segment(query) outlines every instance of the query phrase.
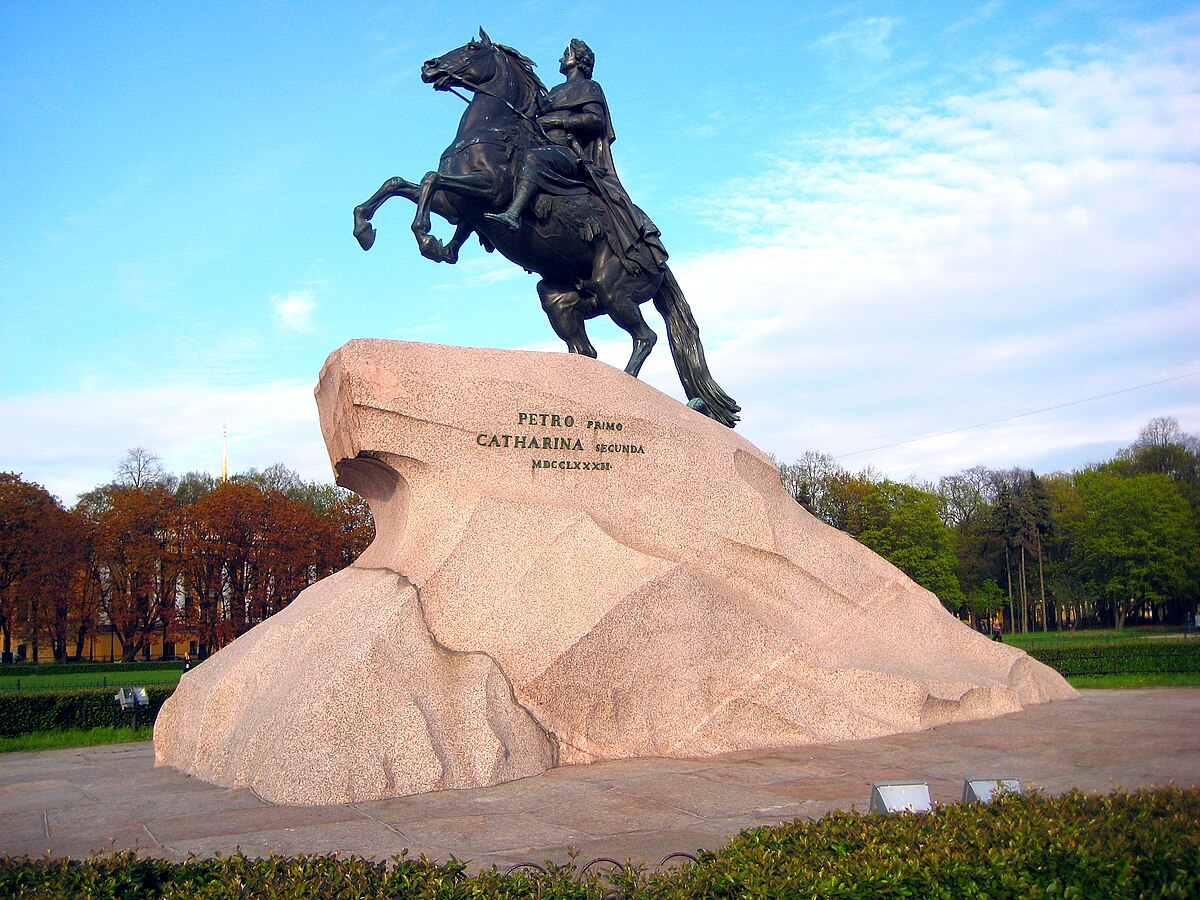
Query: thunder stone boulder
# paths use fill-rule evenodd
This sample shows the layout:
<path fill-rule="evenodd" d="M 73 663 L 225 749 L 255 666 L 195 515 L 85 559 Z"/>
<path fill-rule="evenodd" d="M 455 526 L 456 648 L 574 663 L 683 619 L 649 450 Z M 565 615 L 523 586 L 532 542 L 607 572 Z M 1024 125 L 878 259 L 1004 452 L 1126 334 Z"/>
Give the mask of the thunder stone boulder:
<path fill-rule="evenodd" d="M 745 439 L 618 370 L 579 356 L 363 340 L 349 343 L 329 356 L 316 393 L 326 443 L 340 482 L 366 497 L 376 518 L 377 539 L 352 567 L 307 589 L 294 603 L 185 675 L 154 729 L 157 761 L 224 785 L 249 785 L 268 800 L 287 803 L 351 802 L 442 788 L 493 784 L 565 764 L 638 756 L 700 756 L 727 751 L 871 737 L 1015 711 L 1026 705 L 1077 696 L 1059 675 L 1016 649 L 991 641 L 960 623 L 927 591 L 858 542 L 813 518 L 787 494 L 770 459 Z"/>

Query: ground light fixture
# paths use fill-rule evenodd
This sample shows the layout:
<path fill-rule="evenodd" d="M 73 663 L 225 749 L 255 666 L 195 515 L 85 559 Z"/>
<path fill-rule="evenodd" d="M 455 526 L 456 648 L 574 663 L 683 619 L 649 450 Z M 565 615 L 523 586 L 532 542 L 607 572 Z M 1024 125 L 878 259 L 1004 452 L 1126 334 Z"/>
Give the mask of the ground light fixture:
<path fill-rule="evenodd" d="M 969 778 L 964 781 L 962 803 L 979 802 L 988 803 L 997 796 L 1007 793 L 1021 794 L 1022 790 L 1020 782 L 1017 778 L 1009 776 L 989 777 Z"/>
<path fill-rule="evenodd" d="M 869 812 L 884 814 L 903 812 L 928 812 L 932 806 L 927 783 L 922 781 L 890 781 L 886 782 L 872 782 L 872 787 Z"/>
<path fill-rule="evenodd" d="M 139 709 L 147 709 L 150 704 L 148 695 L 145 687 L 120 688 L 113 697 L 122 710 L 131 713 L 132 728 L 136 730 L 138 726 L 137 718 Z"/>

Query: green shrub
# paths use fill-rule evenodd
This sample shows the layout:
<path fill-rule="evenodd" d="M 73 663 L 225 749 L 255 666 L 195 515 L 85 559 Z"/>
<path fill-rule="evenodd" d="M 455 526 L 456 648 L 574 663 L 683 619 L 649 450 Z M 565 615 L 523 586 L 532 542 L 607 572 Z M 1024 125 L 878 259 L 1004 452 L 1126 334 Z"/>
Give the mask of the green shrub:
<path fill-rule="evenodd" d="M 42 731 L 129 726 L 130 714 L 121 709 L 114 698 L 115 689 L 26 692 L 0 695 L 0 736 L 11 736 Z M 152 724 L 164 701 L 174 691 L 174 686 L 166 687 L 147 686 L 147 690 L 150 706 L 138 712 L 139 726 Z"/>
<path fill-rule="evenodd" d="M 181 670 L 184 663 L 177 661 L 135 661 L 130 663 L 108 662 L 61 663 L 33 663 L 0 664 L 0 676 L 36 677 L 42 674 L 49 675 L 54 674 L 120 672 L 138 671 Z"/>
<path fill-rule="evenodd" d="M 54 691 L 114 688 L 121 686 L 152 685 L 164 686 L 176 684 L 184 673 L 182 669 L 141 671 L 133 669 L 115 672 L 93 673 L 40 674 L 32 677 L 24 676 L 0 676 L 0 694 L 23 691 Z"/>
<path fill-rule="evenodd" d="M 386 862 L 328 856 L 192 859 L 176 864 L 123 853 L 89 860 L 0 859 L 0 897 L 293 898 L 572 898 L 626 897 L 653 900 L 718 897 L 775 898 L 1012 898 L 1187 898 L 1200 896 L 1200 789 L 1171 788 L 1100 796 L 1072 793 L 1058 797 L 1006 795 L 989 804 L 957 805 L 918 815 L 877 816 L 837 811 L 816 822 L 796 822 L 744 831 L 719 851 L 697 853 L 697 864 L 659 873 L 632 866 L 611 876 L 583 875 L 572 866 L 506 876 L 493 869 L 468 877 L 458 860 L 441 865 L 400 856 Z"/>
<path fill-rule="evenodd" d="M 1027 652 L 1034 658 L 1050 666 L 1066 676 L 1134 674 L 1200 674 L 1200 640 L 1164 640 L 1153 641 L 1142 640 L 1078 646 L 1066 645 L 1032 647 Z"/>

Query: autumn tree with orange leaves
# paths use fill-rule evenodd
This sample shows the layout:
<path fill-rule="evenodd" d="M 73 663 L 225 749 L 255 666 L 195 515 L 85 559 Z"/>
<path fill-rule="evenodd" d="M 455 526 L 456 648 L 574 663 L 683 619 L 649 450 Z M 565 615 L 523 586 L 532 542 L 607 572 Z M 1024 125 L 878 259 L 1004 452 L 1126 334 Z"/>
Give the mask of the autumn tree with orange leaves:
<path fill-rule="evenodd" d="M 0 630 L 6 660 L 10 657 L 14 633 L 30 638 L 36 660 L 42 636 L 50 634 L 56 659 L 65 653 L 65 629 L 69 620 L 69 589 L 71 580 L 82 558 L 84 534 L 80 524 L 40 485 L 25 481 L 16 473 L 0 473 Z"/>
<path fill-rule="evenodd" d="M 159 483 L 148 486 L 111 487 L 101 492 L 101 497 L 80 509 L 92 527 L 92 541 L 88 575 L 98 589 L 101 605 L 121 644 L 123 661 L 130 661 L 149 644 L 153 630 L 167 630 L 173 622 L 183 553 L 178 508 L 174 496 Z"/>
<path fill-rule="evenodd" d="M 70 512 L 39 486 L 11 474 L 0 474 L 0 626 L 7 651 L 15 635 L 32 643 L 34 656 L 47 644 L 56 660 L 82 656 L 88 636 L 107 622 L 121 643 L 123 660 L 134 660 L 160 633 L 164 646 L 175 637 L 195 637 L 201 657 L 209 654 L 288 605 L 304 588 L 352 563 L 375 536 L 369 509 L 360 498 L 331 485 L 308 483 L 282 465 L 249 472 L 223 484 L 203 473 L 191 472 L 179 479 L 163 471 L 153 454 L 139 448 L 126 456 L 113 483 L 89 491 Z"/>

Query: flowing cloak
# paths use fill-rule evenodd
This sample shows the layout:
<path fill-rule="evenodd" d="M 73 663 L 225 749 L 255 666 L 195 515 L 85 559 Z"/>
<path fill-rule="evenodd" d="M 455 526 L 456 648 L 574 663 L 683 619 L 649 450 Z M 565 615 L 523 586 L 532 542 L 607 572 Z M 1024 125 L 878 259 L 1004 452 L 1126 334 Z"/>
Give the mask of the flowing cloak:
<path fill-rule="evenodd" d="M 607 103 L 600 84 L 589 78 L 570 80 L 550 90 L 541 102 L 539 114 L 553 112 L 594 115 L 602 125 L 597 129 L 573 129 L 569 135 L 560 129 L 548 129 L 547 134 L 553 140 L 574 141 L 575 147 L 563 144 L 536 148 L 527 154 L 525 172 L 543 192 L 556 195 L 596 194 L 606 209 L 611 226 L 606 232 L 607 241 L 629 271 L 660 272 L 668 256 L 658 229 L 643 211 L 632 202 L 617 175 L 611 152 L 611 145 L 615 138 Z"/>

